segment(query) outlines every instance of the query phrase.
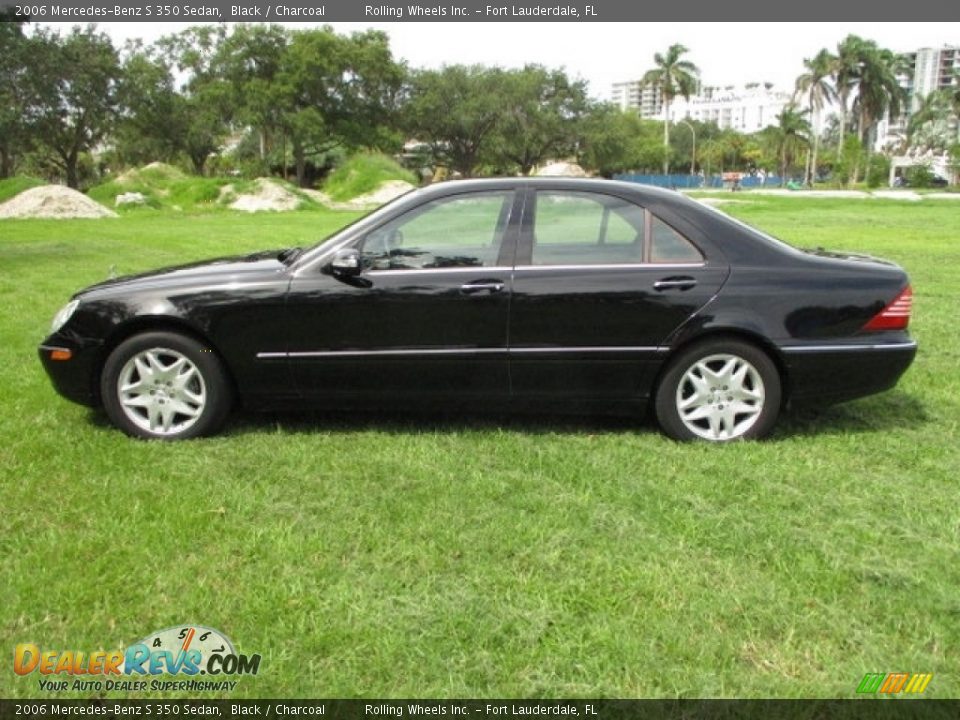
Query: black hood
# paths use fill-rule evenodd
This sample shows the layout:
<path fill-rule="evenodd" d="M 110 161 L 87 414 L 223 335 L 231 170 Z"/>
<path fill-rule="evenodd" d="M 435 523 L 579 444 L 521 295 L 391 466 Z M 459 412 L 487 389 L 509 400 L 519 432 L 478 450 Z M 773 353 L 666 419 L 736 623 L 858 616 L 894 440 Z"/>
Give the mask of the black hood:
<path fill-rule="evenodd" d="M 281 260 L 290 250 L 268 250 L 240 256 L 224 257 L 164 268 L 152 271 L 110 279 L 90 286 L 77 293 L 74 297 L 79 297 L 95 291 L 139 287 L 169 286 L 178 284 L 193 285 L 197 283 L 228 279 L 234 277 L 238 279 L 256 274 L 279 272 L 288 266 Z"/>

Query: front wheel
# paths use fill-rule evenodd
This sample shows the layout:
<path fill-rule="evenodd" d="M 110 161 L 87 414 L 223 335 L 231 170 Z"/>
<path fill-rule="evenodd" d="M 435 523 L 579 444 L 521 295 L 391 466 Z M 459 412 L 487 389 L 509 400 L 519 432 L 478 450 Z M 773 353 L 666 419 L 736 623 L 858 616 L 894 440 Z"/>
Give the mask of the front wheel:
<path fill-rule="evenodd" d="M 114 424 L 128 434 L 139 438 L 171 440 L 186 439 L 215 432 L 225 420 L 231 405 L 231 388 L 222 365 L 214 353 L 192 338 L 169 332 L 150 332 L 132 337 L 120 344 L 107 358 L 101 378 L 101 394 L 105 410 Z"/>
<path fill-rule="evenodd" d="M 656 390 L 656 416 L 665 433 L 677 440 L 701 439 L 716 442 L 763 437 L 771 431 L 779 413 L 781 398 L 781 384 L 778 370 L 768 355 L 758 347 L 742 341 L 718 339 L 700 343 L 682 352 L 670 363 Z"/>

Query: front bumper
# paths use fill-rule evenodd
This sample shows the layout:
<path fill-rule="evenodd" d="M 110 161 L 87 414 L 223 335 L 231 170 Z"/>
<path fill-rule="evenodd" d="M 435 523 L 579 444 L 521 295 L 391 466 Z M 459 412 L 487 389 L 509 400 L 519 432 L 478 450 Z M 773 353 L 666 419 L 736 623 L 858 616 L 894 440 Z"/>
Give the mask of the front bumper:
<path fill-rule="evenodd" d="M 905 340 L 895 342 L 813 345 L 794 345 L 781 347 L 789 379 L 791 402 L 799 405 L 836 403 L 870 395 L 893 388 L 914 360 L 917 350 L 917 342 Z"/>
<path fill-rule="evenodd" d="M 99 391 L 97 379 L 102 343 L 98 341 L 67 338 L 56 333 L 45 340 L 37 349 L 41 362 L 55 389 L 61 396 L 73 402 L 91 407 L 99 405 Z M 67 355 L 69 359 L 57 359 Z"/>

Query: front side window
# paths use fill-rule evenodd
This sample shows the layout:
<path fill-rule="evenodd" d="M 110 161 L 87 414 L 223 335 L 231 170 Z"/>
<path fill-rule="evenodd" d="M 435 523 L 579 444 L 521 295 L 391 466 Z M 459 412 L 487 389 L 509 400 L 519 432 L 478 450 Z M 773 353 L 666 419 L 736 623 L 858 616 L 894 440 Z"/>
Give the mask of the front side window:
<path fill-rule="evenodd" d="M 645 229 L 644 208 L 621 199 L 596 193 L 576 192 L 542 191 L 536 194 L 532 265 L 591 265 L 633 263 L 642 263 Z"/>
<path fill-rule="evenodd" d="M 459 195 L 438 199 L 423 205 L 391 221 L 371 232 L 366 236 L 360 249 L 365 267 L 375 270 L 428 269 L 493 266 L 497 264 L 498 255 L 508 226 L 514 195 L 512 191 L 497 191 Z"/>

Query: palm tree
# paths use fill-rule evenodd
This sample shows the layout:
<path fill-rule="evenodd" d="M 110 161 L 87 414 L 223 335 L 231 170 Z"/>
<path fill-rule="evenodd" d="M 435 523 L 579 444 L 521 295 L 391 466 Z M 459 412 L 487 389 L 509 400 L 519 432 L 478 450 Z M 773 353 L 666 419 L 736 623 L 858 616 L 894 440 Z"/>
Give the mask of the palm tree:
<path fill-rule="evenodd" d="M 646 72 L 641 80 L 641 87 L 653 87 L 659 90 L 664 108 L 664 149 L 663 172 L 668 175 L 669 167 L 669 139 L 670 103 L 678 94 L 687 99 L 695 92 L 698 80 L 699 70 L 692 62 L 680 58 L 690 50 L 681 44 L 672 44 L 665 55 L 655 52 L 654 59 L 656 67 Z"/>
<path fill-rule="evenodd" d="M 907 148 L 915 150 L 934 150 L 943 151 L 948 143 L 948 129 L 950 120 L 954 112 L 951 106 L 950 88 L 939 91 L 935 91 L 920 99 L 917 109 L 911 113 L 906 127 L 905 144 Z"/>
<path fill-rule="evenodd" d="M 960 143 L 960 70 L 955 70 L 950 87 L 945 90 L 947 98 L 954 120 L 956 124 L 957 138 L 958 143 Z"/>
<path fill-rule="evenodd" d="M 836 99 L 837 93 L 830 81 L 837 60 L 827 49 L 821 49 L 813 59 L 804 59 L 804 64 L 806 71 L 797 78 L 796 83 L 795 98 L 802 95 L 806 97 L 809 111 L 813 114 L 813 144 L 811 161 L 806 172 L 805 183 L 811 186 L 817 175 L 817 159 L 818 161 L 820 116 L 825 105 Z"/>
<path fill-rule="evenodd" d="M 811 128 L 805 116 L 808 111 L 799 111 L 794 104 L 786 105 L 777 117 L 778 125 L 771 128 L 770 138 L 775 145 L 776 152 L 780 163 L 781 184 L 786 183 L 786 176 L 788 167 L 799 150 L 805 146 L 809 147 Z"/>
<path fill-rule="evenodd" d="M 900 85 L 898 75 L 902 67 L 901 59 L 889 50 L 878 48 L 872 41 L 862 47 L 860 72 L 856 80 L 857 96 L 855 102 L 859 117 L 859 134 L 861 142 L 869 152 L 869 134 L 874 125 L 888 112 L 893 116 L 898 116 L 905 98 L 903 89 Z"/>
<path fill-rule="evenodd" d="M 867 41 L 860 47 L 860 70 L 856 80 L 857 97 L 854 104 L 859 118 L 858 122 L 859 138 L 866 154 L 868 167 L 873 143 L 870 136 L 875 125 L 887 112 L 892 117 L 898 116 L 905 99 L 905 93 L 899 82 L 898 76 L 904 72 L 904 62 L 901 57 L 886 49 L 879 48 L 873 41 Z M 854 170 L 853 182 L 857 181 L 859 174 L 859 162 Z"/>
<path fill-rule="evenodd" d="M 841 157 L 843 142 L 846 135 L 849 105 L 848 100 L 854 85 L 860 73 L 860 61 L 865 40 L 855 35 L 849 35 L 838 44 L 837 52 L 832 65 L 832 75 L 836 93 L 840 106 L 840 120 L 839 133 L 840 137 L 837 150 L 837 159 Z"/>

